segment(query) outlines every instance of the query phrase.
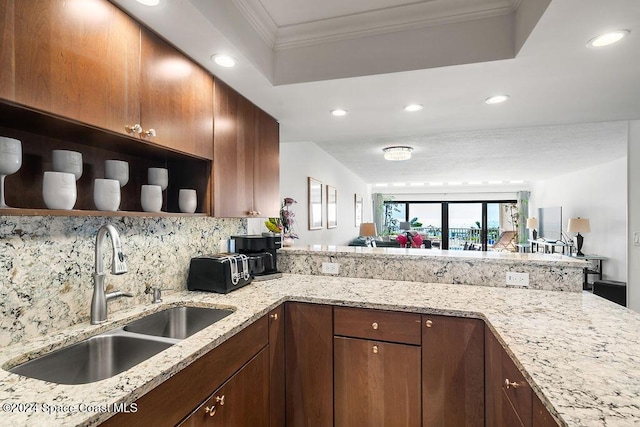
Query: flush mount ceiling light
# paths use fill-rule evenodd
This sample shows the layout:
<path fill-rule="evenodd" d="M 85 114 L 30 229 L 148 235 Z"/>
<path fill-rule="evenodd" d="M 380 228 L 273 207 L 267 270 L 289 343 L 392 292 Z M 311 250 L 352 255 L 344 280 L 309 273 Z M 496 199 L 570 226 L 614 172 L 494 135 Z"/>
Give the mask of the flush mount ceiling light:
<path fill-rule="evenodd" d="M 232 68 L 236 66 L 238 61 L 234 58 L 228 55 L 220 54 L 215 54 L 211 56 L 211 59 L 218 65 L 225 68 Z"/>
<path fill-rule="evenodd" d="M 340 117 L 347 115 L 348 111 L 347 110 L 338 108 L 339 109 L 334 109 L 330 112 L 333 116 Z"/>
<path fill-rule="evenodd" d="M 160 2 L 160 0 L 137 0 L 137 2 L 147 6 L 157 6 Z"/>
<path fill-rule="evenodd" d="M 402 161 L 410 159 L 413 148 L 406 146 L 395 146 L 391 147 L 383 148 L 384 156 L 384 160 L 395 161 Z"/>
<path fill-rule="evenodd" d="M 609 46 L 621 40 L 625 37 L 630 34 L 630 30 L 618 30 L 602 34 L 593 38 L 587 43 L 587 47 L 594 48 L 604 47 Z"/>
<path fill-rule="evenodd" d="M 485 99 L 485 103 L 490 105 L 502 103 L 508 100 L 510 96 L 506 95 L 496 95 Z"/>
<path fill-rule="evenodd" d="M 404 107 L 404 111 L 411 112 L 415 112 L 420 111 L 424 108 L 423 105 L 419 104 L 410 104 Z"/>

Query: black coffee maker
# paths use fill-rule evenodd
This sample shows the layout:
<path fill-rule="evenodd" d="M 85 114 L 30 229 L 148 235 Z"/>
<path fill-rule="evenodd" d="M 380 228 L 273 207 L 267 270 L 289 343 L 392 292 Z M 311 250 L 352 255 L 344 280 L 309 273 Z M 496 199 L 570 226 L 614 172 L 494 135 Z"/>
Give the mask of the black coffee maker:
<path fill-rule="evenodd" d="M 282 277 L 282 273 L 277 270 L 277 249 L 282 247 L 282 235 L 273 233 L 264 233 L 261 235 L 243 235 L 231 236 L 231 239 L 235 241 L 235 248 L 236 252 L 246 255 L 249 260 L 249 271 L 254 280 L 265 280 Z"/>

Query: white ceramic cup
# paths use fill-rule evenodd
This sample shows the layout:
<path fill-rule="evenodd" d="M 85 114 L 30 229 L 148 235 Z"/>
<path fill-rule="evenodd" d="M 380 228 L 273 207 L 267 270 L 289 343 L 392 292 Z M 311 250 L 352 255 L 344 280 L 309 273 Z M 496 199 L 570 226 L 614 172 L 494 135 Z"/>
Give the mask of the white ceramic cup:
<path fill-rule="evenodd" d="M 101 211 L 117 211 L 120 205 L 121 200 L 120 183 L 117 179 L 94 179 L 94 202 L 97 209 Z"/>
<path fill-rule="evenodd" d="M 194 213 L 197 207 L 197 195 L 196 190 L 192 189 L 180 189 L 179 192 L 179 199 L 178 199 L 180 211 L 184 213 Z"/>
<path fill-rule="evenodd" d="M 118 180 L 120 187 L 124 187 L 128 183 L 129 179 L 129 166 L 128 162 L 124 161 L 116 160 L 105 160 L 105 178 Z"/>
<path fill-rule="evenodd" d="M 43 198 L 46 206 L 50 209 L 72 210 L 75 204 L 77 197 L 76 180 L 74 174 L 65 172 L 45 171 L 43 181 Z"/>
<path fill-rule="evenodd" d="M 5 137 L 0 136 L 0 208 L 9 208 L 5 202 L 4 180 L 6 176 L 16 173 L 22 167 L 22 146 L 21 141 L 13 138 Z"/>
<path fill-rule="evenodd" d="M 52 150 L 52 166 L 54 171 L 61 172 L 71 173 L 75 175 L 76 182 L 82 175 L 83 171 L 83 164 L 82 155 L 80 152 L 65 150 Z"/>
<path fill-rule="evenodd" d="M 162 207 L 163 199 L 162 194 L 162 190 L 161 186 L 157 185 L 142 185 L 141 190 L 141 203 L 143 211 L 148 212 L 160 212 Z"/>
<path fill-rule="evenodd" d="M 161 186 L 162 191 L 166 190 L 168 183 L 168 170 L 165 168 L 148 168 L 148 185 L 157 185 Z"/>

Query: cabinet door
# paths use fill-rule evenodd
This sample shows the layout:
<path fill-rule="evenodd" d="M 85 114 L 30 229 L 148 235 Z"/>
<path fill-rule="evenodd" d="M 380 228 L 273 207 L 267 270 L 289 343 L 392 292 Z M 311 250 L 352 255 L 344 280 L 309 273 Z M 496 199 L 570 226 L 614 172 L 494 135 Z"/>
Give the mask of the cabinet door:
<path fill-rule="evenodd" d="M 286 425 L 298 427 L 333 427 L 333 350 L 332 307 L 320 305 L 300 303 L 287 303 L 285 307 L 285 314 L 286 404 Z"/>
<path fill-rule="evenodd" d="M 431 315 L 422 317 L 422 374 L 423 396 L 423 426 L 484 426 L 484 322 L 474 319 Z"/>
<path fill-rule="evenodd" d="M 0 98 L 10 100 L 14 100 L 15 71 L 14 54 L 14 0 L 5 0 L 0 3 L 0 64 L 3 64 L 0 67 Z"/>
<path fill-rule="evenodd" d="M 548 410 L 543 404 L 540 399 L 536 394 L 533 394 L 533 398 L 532 407 L 533 412 L 532 427 L 556 427 L 559 425 L 553 418 Z"/>
<path fill-rule="evenodd" d="M 266 347 L 246 365 L 211 395 L 208 399 L 179 425 L 187 427 L 211 426 L 230 427 L 269 427 L 269 352 Z"/>
<path fill-rule="evenodd" d="M 141 116 L 140 123 L 143 129 L 142 137 L 156 144 L 182 152 L 208 159 L 213 159 L 213 77 L 174 48 L 146 29 L 142 29 L 141 68 L 141 91 L 140 104 Z M 150 136 L 143 133 L 154 129 L 157 136 Z"/>
<path fill-rule="evenodd" d="M 49 0 L 45 1 L 14 1 L 15 27 L 15 101 L 31 107 L 119 133 L 125 133 L 125 126 L 137 123 L 139 119 L 139 78 L 140 26 L 108 1 L 98 0 Z"/>
<path fill-rule="evenodd" d="M 521 425 L 525 427 L 530 427 L 532 423 L 532 395 L 531 388 L 500 343 L 489 329 L 485 328 L 485 377 L 486 425 L 497 426 L 504 426 Z"/>
<path fill-rule="evenodd" d="M 254 186 L 253 190 L 254 208 L 258 212 L 257 216 L 262 217 L 278 217 L 280 206 L 280 186 L 279 171 L 280 167 L 279 158 L 279 125 L 277 121 L 262 110 L 258 110 L 258 133 L 256 139 L 256 147 L 254 153 Z"/>
<path fill-rule="evenodd" d="M 284 325 L 284 305 L 281 305 L 269 313 L 269 357 L 270 369 L 269 367 L 270 378 L 269 382 L 270 388 L 270 427 L 285 427 L 285 348 Z"/>
<path fill-rule="evenodd" d="M 341 337 L 334 337 L 334 379 L 335 389 L 334 406 L 336 427 L 379 426 L 421 426 L 420 347 L 369 340 Z"/>
<path fill-rule="evenodd" d="M 254 154 L 256 111 L 255 107 L 247 100 L 217 78 L 214 82 L 214 153 L 213 176 L 213 211 L 215 217 L 246 217 L 253 210 Z"/>

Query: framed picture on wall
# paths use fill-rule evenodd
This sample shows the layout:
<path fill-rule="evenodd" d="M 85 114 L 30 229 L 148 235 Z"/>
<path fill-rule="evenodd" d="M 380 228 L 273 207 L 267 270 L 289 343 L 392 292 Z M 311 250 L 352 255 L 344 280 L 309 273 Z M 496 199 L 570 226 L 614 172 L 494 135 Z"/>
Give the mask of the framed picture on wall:
<path fill-rule="evenodd" d="M 323 217 L 323 185 L 321 181 L 308 177 L 308 211 L 309 219 L 308 224 L 309 230 L 315 230 L 322 229 L 324 224 Z"/>
<path fill-rule="evenodd" d="M 359 194 L 354 194 L 354 209 L 355 223 L 355 227 L 359 227 L 362 222 L 363 210 L 363 197 L 358 195 Z"/>
<path fill-rule="evenodd" d="M 326 188 L 327 198 L 327 228 L 337 228 L 337 189 L 327 184 Z"/>

